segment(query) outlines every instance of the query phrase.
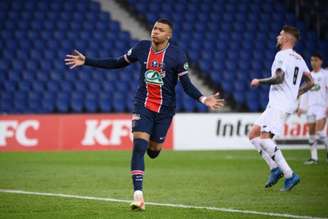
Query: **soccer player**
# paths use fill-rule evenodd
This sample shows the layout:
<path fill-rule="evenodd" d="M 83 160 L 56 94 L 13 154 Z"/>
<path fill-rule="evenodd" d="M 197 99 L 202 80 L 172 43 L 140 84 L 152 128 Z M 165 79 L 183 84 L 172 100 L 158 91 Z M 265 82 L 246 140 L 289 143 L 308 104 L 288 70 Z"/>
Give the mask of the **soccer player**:
<path fill-rule="evenodd" d="M 328 139 L 327 134 L 324 129 L 326 122 L 326 118 L 328 115 L 328 72 L 322 68 L 323 61 L 322 56 L 318 53 L 316 53 L 311 56 L 311 62 L 312 70 L 311 74 L 313 78 L 315 85 L 312 89 L 301 97 L 300 104 L 297 114 L 300 116 L 301 114 L 306 112 L 307 116 L 307 122 L 309 126 L 309 142 L 311 154 L 311 158 L 303 163 L 305 164 L 318 164 L 318 156 L 317 147 L 318 141 L 322 141 L 325 146 L 327 150 L 327 162 L 328 160 Z"/>
<path fill-rule="evenodd" d="M 198 89 L 193 86 L 188 76 L 189 70 L 187 59 L 185 53 L 178 47 L 169 43 L 172 36 L 173 28 L 171 22 L 166 19 L 159 19 L 155 23 L 151 32 L 151 41 L 144 40 L 139 42 L 136 46 L 132 48 L 125 54 L 119 58 L 93 59 L 85 56 L 77 51 L 71 55 L 67 55 L 65 60 L 66 64 L 73 68 L 83 65 L 112 69 L 125 67 L 132 63 L 138 62 L 141 66 L 140 80 L 136 81 L 139 85 L 135 98 L 134 114 L 132 121 L 133 143 L 133 149 L 131 163 L 131 171 L 134 189 L 133 202 L 130 204 L 132 209 L 144 210 L 145 206 L 142 189 L 144 172 L 145 168 L 144 163 L 144 156 L 146 151 L 150 158 L 156 158 L 160 152 L 173 116 L 175 112 L 176 97 L 175 90 L 176 85 L 179 79 L 185 92 L 191 97 L 209 107 L 210 110 L 217 110 L 224 105 L 224 100 L 219 98 L 219 93 L 208 96 L 203 96 Z"/>
<path fill-rule="evenodd" d="M 272 186 L 277 183 L 280 178 L 284 175 L 285 179 L 284 186 L 280 191 L 289 191 L 300 181 L 300 177 L 292 170 L 286 161 L 281 151 L 272 139 L 276 135 L 281 134 L 284 123 L 288 115 L 296 111 L 298 97 L 313 87 L 313 81 L 305 62 L 301 56 L 293 50 L 293 48 L 300 36 L 299 32 L 295 27 L 289 26 L 284 26 L 277 38 L 277 46 L 280 50 L 276 55 L 271 68 L 272 77 L 261 79 L 254 78 L 251 82 L 251 86 L 254 87 L 265 84 L 271 85 L 269 93 L 269 101 L 266 109 L 256 121 L 253 126 L 249 134 L 249 139 L 269 166 L 271 171 L 268 181 L 265 186 L 267 188 Z M 304 78 L 304 83 L 300 86 L 302 77 Z"/>

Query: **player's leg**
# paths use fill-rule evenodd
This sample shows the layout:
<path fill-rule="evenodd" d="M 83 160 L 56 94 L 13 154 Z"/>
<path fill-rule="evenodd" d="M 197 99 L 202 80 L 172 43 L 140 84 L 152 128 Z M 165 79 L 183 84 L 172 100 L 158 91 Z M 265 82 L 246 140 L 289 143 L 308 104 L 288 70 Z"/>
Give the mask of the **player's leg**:
<path fill-rule="evenodd" d="M 271 109 L 272 108 L 268 107 L 267 108 L 255 122 L 248 136 L 251 142 L 260 154 L 261 156 L 266 162 L 270 169 L 270 171 L 268 179 L 265 185 L 266 188 L 270 187 L 276 184 L 283 175 L 282 171 L 281 171 L 276 163 L 266 151 L 267 150 L 264 150 L 262 145 L 262 141 L 260 137 L 261 133 L 261 129 L 267 128 L 269 123 L 272 116 L 270 114 Z"/>
<path fill-rule="evenodd" d="M 248 135 L 248 137 L 250 141 L 254 146 L 260 155 L 265 161 L 269 167 L 271 171 L 276 169 L 278 167 L 276 163 L 262 147 L 261 144 L 260 133 L 261 135 L 261 128 L 259 125 L 255 124 L 254 124 L 251 129 Z"/>
<path fill-rule="evenodd" d="M 286 161 L 281 151 L 272 138 L 276 135 L 281 135 L 283 131 L 284 124 L 288 116 L 288 114 L 281 111 L 272 107 L 268 107 L 267 112 L 264 118 L 265 123 L 261 128 L 261 134 L 260 138 L 261 140 L 261 144 L 263 148 L 276 163 L 281 171 L 282 171 L 285 178 L 285 182 L 284 187 L 281 191 L 288 191 L 292 189 L 295 185 L 299 183 L 300 179 L 298 175 L 294 173 Z"/>
<path fill-rule="evenodd" d="M 316 125 L 316 139 L 320 142 L 324 144 L 327 151 L 327 156 L 326 158 L 328 162 L 328 138 L 327 133 L 325 129 L 326 125 L 326 119 L 324 116 L 324 118 L 317 120 Z"/>
<path fill-rule="evenodd" d="M 316 125 L 315 123 L 308 123 L 309 131 L 309 137 L 308 141 L 310 148 L 310 156 L 312 157 L 303 163 L 306 164 L 314 164 L 318 163 L 318 158 L 317 147 L 318 141 L 317 143 L 317 138 L 315 129 Z"/>
<path fill-rule="evenodd" d="M 308 160 L 303 163 L 305 164 L 317 164 L 318 162 L 318 156 L 317 147 L 318 141 L 317 143 L 316 128 L 316 115 L 310 112 L 309 113 L 307 116 L 307 120 L 309 129 L 309 137 L 308 144 L 309 142 L 311 156 Z"/>
<path fill-rule="evenodd" d="M 144 156 L 148 147 L 152 128 L 153 128 L 154 118 L 154 114 L 146 109 L 142 106 L 135 106 L 135 113 L 133 116 L 132 124 L 133 140 L 133 148 L 131 162 L 131 171 L 133 183 L 134 193 L 133 197 L 133 201 L 131 204 L 132 209 L 144 210 L 145 208 L 143 196 L 143 179 L 145 168 L 144 160 Z"/>
<path fill-rule="evenodd" d="M 150 135 L 148 133 L 144 132 L 133 132 L 133 149 L 131 161 L 131 172 L 132 176 L 134 193 L 133 197 L 133 201 L 131 204 L 131 208 L 133 209 L 137 209 L 144 210 L 145 208 L 143 196 L 143 178 L 145 169 L 144 160 L 144 156 L 149 143 L 149 139 Z"/>
<path fill-rule="evenodd" d="M 275 143 L 272 138 L 272 134 L 268 132 L 262 132 L 261 134 L 261 138 L 263 147 L 272 158 L 274 160 L 275 160 L 280 170 L 283 172 L 285 179 L 284 187 L 280 190 L 283 191 L 288 191 L 290 190 L 296 185 L 300 182 L 300 177 L 295 173 L 293 171 L 288 164 L 279 148 Z"/>
<path fill-rule="evenodd" d="M 325 132 L 321 134 L 324 135 L 325 135 L 326 142 L 327 144 L 325 144 L 326 150 L 326 162 L 328 162 L 328 129 L 328 125 L 327 125 L 322 132 Z M 327 119 L 326 120 L 327 122 Z"/>

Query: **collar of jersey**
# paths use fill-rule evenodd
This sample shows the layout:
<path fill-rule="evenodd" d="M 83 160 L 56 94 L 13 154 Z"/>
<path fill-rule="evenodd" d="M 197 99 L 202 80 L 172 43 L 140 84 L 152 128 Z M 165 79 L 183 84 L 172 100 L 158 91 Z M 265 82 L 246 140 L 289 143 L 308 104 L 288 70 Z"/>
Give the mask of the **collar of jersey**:
<path fill-rule="evenodd" d="M 163 50 L 155 51 L 151 45 L 151 48 L 152 50 L 155 54 L 160 53 L 164 51 L 169 47 L 170 43 L 168 43 L 168 44 L 165 48 L 161 49 Z"/>

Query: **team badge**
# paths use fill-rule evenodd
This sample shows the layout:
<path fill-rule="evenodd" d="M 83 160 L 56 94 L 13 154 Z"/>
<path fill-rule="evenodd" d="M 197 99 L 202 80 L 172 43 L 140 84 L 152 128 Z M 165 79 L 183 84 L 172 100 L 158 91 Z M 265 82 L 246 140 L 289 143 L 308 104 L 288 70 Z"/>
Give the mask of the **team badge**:
<path fill-rule="evenodd" d="M 162 74 L 157 71 L 153 70 L 147 70 L 145 73 L 145 82 L 148 84 L 152 84 L 163 85 L 163 81 Z"/>

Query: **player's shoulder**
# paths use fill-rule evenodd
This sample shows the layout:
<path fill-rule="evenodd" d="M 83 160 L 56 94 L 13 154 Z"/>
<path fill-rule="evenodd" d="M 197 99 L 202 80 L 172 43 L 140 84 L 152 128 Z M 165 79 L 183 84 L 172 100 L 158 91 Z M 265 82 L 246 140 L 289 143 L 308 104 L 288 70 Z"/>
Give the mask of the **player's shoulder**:
<path fill-rule="evenodd" d="M 328 68 L 324 69 L 324 68 L 321 70 L 322 72 L 323 77 L 327 80 L 328 83 Z"/>
<path fill-rule="evenodd" d="M 323 74 L 327 76 L 328 78 L 328 68 L 322 68 L 322 70 Z"/>
<path fill-rule="evenodd" d="M 186 58 L 186 54 L 184 50 L 185 49 L 182 49 L 179 45 L 172 43 L 170 43 L 170 45 L 168 49 L 171 51 L 171 54 L 176 57 L 177 61 L 184 60 Z"/>
<path fill-rule="evenodd" d="M 285 50 L 279 50 L 278 52 L 277 50 L 275 57 L 283 56 L 283 55 L 287 54 L 287 51 Z"/>

